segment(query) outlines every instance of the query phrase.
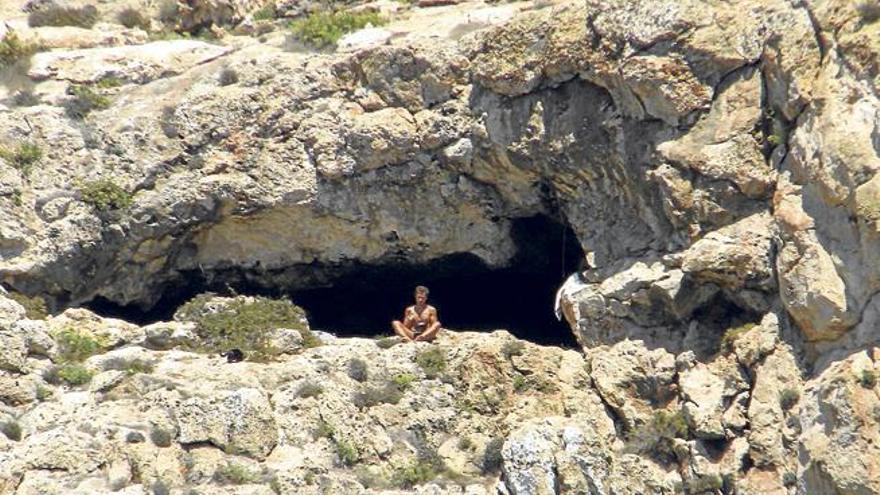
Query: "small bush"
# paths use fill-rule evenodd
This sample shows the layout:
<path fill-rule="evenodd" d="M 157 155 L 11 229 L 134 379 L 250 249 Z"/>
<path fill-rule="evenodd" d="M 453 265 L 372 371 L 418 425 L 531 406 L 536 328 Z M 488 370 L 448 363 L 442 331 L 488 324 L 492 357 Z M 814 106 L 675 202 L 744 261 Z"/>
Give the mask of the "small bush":
<path fill-rule="evenodd" d="M 357 463 L 360 458 L 360 454 L 357 448 L 349 442 L 340 440 L 336 442 L 336 450 L 340 463 L 345 466 L 352 466 Z"/>
<path fill-rule="evenodd" d="M 13 65 L 19 61 L 29 58 L 40 48 L 36 45 L 22 41 L 20 37 L 13 31 L 8 31 L 6 35 L 0 42 L 0 70 Z"/>
<path fill-rule="evenodd" d="M 863 369 L 858 376 L 858 381 L 862 387 L 869 389 L 874 388 L 877 382 L 877 378 L 875 372 L 869 369 Z"/>
<path fill-rule="evenodd" d="M 797 473 L 790 471 L 786 471 L 782 477 L 782 482 L 784 486 L 789 487 L 794 486 L 797 482 Z"/>
<path fill-rule="evenodd" d="M 258 21 L 264 21 L 273 20 L 277 18 L 277 10 L 275 5 L 272 1 L 260 9 L 254 12 L 252 16 L 253 20 Z"/>
<path fill-rule="evenodd" d="M 13 105 L 20 107 L 29 107 L 39 105 L 41 102 L 40 98 L 31 90 L 24 89 L 26 90 L 21 90 L 15 93 L 13 97 Z M 2 68 L 2 62 L 0 62 L 0 68 Z"/>
<path fill-rule="evenodd" d="M 628 440 L 628 448 L 642 454 L 647 454 L 662 462 L 670 462 L 675 461 L 674 440 L 678 438 L 687 438 L 689 429 L 684 416 L 680 411 L 671 413 L 661 410 L 655 412 L 650 421 L 633 431 Z"/>
<path fill-rule="evenodd" d="M 237 83 L 239 79 L 237 71 L 231 68 L 224 68 L 219 72 L 218 77 L 218 82 L 220 86 L 226 86 Z"/>
<path fill-rule="evenodd" d="M 0 157 L 10 165 L 19 170 L 24 176 L 28 176 L 34 165 L 42 159 L 43 152 L 40 146 L 35 143 L 29 142 L 25 142 L 20 144 L 13 150 L 5 148 L 0 148 Z"/>
<path fill-rule="evenodd" d="M 108 76 L 99 80 L 96 84 L 97 87 L 103 89 L 107 89 L 119 87 L 123 85 L 123 81 L 119 78 L 114 76 Z"/>
<path fill-rule="evenodd" d="M 437 474 L 431 466 L 418 461 L 414 461 L 408 465 L 397 469 L 392 475 L 392 484 L 403 489 L 411 489 L 415 486 L 430 481 L 437 477 Z"/>
<path fill-rule="evenodd" d="M 64 102 L 65 114 L 70 118 L 80 120 L 84 118 L 92 111 L 105 109 L 110 106 L 110 100 L 106 97 L 97 93 L 88 86 L 74 85 L 69 88 L 68 93 L 73 97 Z"/>
<path fill-rule="evenodd" d="M 126 434 L 125 441 L 128 443 L 141 443 L 145 442 L 145 438 L 143 434 L 139 432 L 135 431 L 131 431 Z"/>
<path fill-rule="evenodd" d="M 399 343 L 399 338 L 395 337 L 386 337 L 376 341 L 376 345 L 382 349 L 388 349 Z"/>
<path fill-rule="evenodd" d="M 172 433 L 166 429 L 155 425 L 151 428 L 150 435 L 150 439 L 156 446 L 164 448 L 170 446 L 172 442 Z"/>
<path fill-rule="evenodd" d="M 45 301 L 39 296 L 29 297 L 21 293 L 15 292 L 9 292 L 7 297 L 13 300 L 23 306 L 26 312 L 26 318 L 33 320 L 44 320 L 48 317 L 48 313 Z"/>
<path fill-rule="evenodd" d="M 148 32 L 150 26 L 150 20 L 138 9 L 131 7 L 126 7 L 118 13 L 116 17 L 118 23 L 128 28 L 138 28 Z"/>
<path fill-rule="evenodd" d="M 103 346 L 101 342 L 96 338 L 90 335 L 83 333 L 72 327 L 66 327 L 54 334 L 54 339 L 58 346 L 58 356 L 61 361 L 66 362 L 81 362 L 90 357 L 100 352 Z"/>
<path fill-rule="evenodd" d="M 527 380 L 524 376 L 520 374 L 515 374 L 513 381 L 513 387 L 516 392 L 522 392 L 528 388 Z"/>
<path fill-rule="evenodd" d="M 353 404 L 360 409 L 372 407 L 382 403 L 393 404 L 397 404 L 401 399 L 403 395 L 396 385 L 392 381 L 381 387 L 366 387 L 360 392 L 355 395 L 353 399 Z"/>
<path fill-rule="evenodd" d="M 195 322 L 199 342 L 193 347 L 196 351 L 214 353 L 234 348 L 241 349 L 247 355 L 249 360 L 259 361 L 268 359 L 277 354 L 277 350 L 270 344 L 271 331 L 279 328 L 295 329 L 302 334 L 304 347 L 314 347 L 322 343 L 303 323 L 304 313 L 302 309 L 288 301 L 258 297 L 250 299 L 238 298 L 225 303 L 213 311 L 208 305 L 213 298 L 214 294 L 201 294 L 182 306 L 175 315 L 176 319 Z"/>
<path fill-rule="evenodd" d="M 348 373 L 349 377 L 359 382 L 364 382 L 368 380 L 368 374 L 367 363 L 361 359 L 356 358 L 349 361 L 348 366 Z"/>
<path fill-rule="evenodd" d="M 90 181 L 83 183 L 79 188 L 80 197 L 83 202 L 93 207 L 100 212 L 104 212 L 114 210 L 120 210 L 128 207 L 133 203 L 132 195 L 125 190 L 110 179 L 97 179 L 99 180 Z"/>
<path fill-rule="evenodd" d="M 154 370 L 154 366 L 152 362 L 138 358 L 128 358 L 116 357 L 105 361 L 103 366 L 105 370 L 113 370 L 122 371 L 129 375 L 132 375 L 140 373 L 149 374 Z"/>
<path fill-rule="evenodd" d="M 383 24 L 387 21 L 375 12 L 362 12 L 358 13 L 340 12 L 329 13 L 325 12 L 312 13 L 307 18 L 292 22 L 291 27 L 294 34 L 300 39 L 306 43 L 320 48 L 335 44 L 343 35 L 362 28 L 368 25 L 378 26 Z"/>
<path fill-rule="evenodd" d="M 179 9 L 177 0 L 163 0 L 160 4 L 158 16 L 159 20 L 165 24 L 175 24 L 179 16 Z"/>
<path fill-rule="evenodd" d="M 501 351 L 505 358 L 509 359 L 514 356 L 518 356 L 523 354 L 525 346 L 523 342 L 516 340 L 512 340 L 514 341 L 509 341 L 504 344 Z"/>
<path fill-rule="evenodd" d="M 238 485 L 256 483 L 260 481 L 260 474 L 240 464 L 230 463 L 220 467 L 215 472 L 213 476 L 214 481 L 221 484 L 232 485 Z"/>
<path fill-rule="evenodd" d="M 686 493 L 696 494 L 711 493 L 716 493 L 724 487 L 724 481 L 721 475 L 716 474 L 704 476 L 688 480 L 686 486 Z"/>
<path fill-rule="evenodd" d="M 310 382 L 306 382 L 301 385 L 297 391 L 297 396 L 303 398 L 317 397 L 323 392 L 323 388 L 321 385 Z"/>
<path fill-rule="evenodd" d="M 153 495 L 170 495 L 170 489 L 168 485 L 162 480 L 158 480 L 151 485 L 151 490 Z"/>
<path fill-rule="evenodd" d="M 786 388 L 779 392 L 779 403 L 781 408 L 785 411 L 787 411 L 791 409 L 798 403 L 800 398 L 800 394 L 798 390 L 794 388 Z"/>
<path fill-rule="evenodd" d="M 20 424 L 14 420 L 10 420 L 0 423 L 0 431 L 9 439 L 15 441 L 20 441 L 22 438 L 22 430 Z"/>
<path fill-rule="evenodd" d="M 36 390 L 36 396 L 37 400 L 41 401 L 45 401 L 51 398 L 54 393 L 52 389 L 48 387 L 41 385 L 37 385 Z"/>
<path fill-rule="evenodd" d="M 500 471 L 503 462 L 502 451 L 504 439 L 496 437 L 491 440 L 487 443 L 485 448 L 481 467 L 483 474 L 494 473 Z"/>
<path fill-rule="evenodd" d="M 470 438 L 466 437 L 461 437 L 457 444 L 457 448 L 462 451 L 466 450 L 470 450 L 474 448 L 474 443 Z"/>
<path fill-rule="evenodd" d="M 872 23 L 880 19 L 880 1 L 876 0 L 861 0 L 856 3 L 856 10 L 863 21 L 868 24 Z"/>
<path fill-rule="evenodd" d="M 408 373 L 402 373 L 394 376 L 392 381 L 396 387 L 400 392 L 404 392 L 410 388 L 412 384 L 417 378 L 415 375 Z"/>
<path fill-rule="evenodd" d="M 64 384 L 71 386 L 79 386 L 84 385 L 90 382 L 94 373 L 80 364 L 74 363 L 69 363 L 58 366 L 54 366 L 49 369 L 43 377 L 49 383 L 57 385 Z"/>
<path fill-rule="evenodd" d="M 735 327 L 728 328 L 723 335 L 720 342 L 720 350 L 723 352 L 732 352 L 734 348 L 734 344 L 736 340 L 749 331 L 757 326 L 752 322 Z"/>
<path fill-rule="evenodd" d="M 436 378 L 445 371 L 447 363 L 445 354 L 446 353 L 439 348 L 435 347 L 428 350 L 424 351 L 417 355 L 416 362 L 422 369 L 428 378 L 432 379 Z"/>
<path fill-rule="evenodd" d="M 90 29 L 98 19 L 98 9 L 90 4 L 79 8 L 73 7 L 68 7 L 51 4 L 30 13 L 28 19 L 28 23 L 30 27 L 49 26 L 75 26 Z"/>
<path fill-rule="evenodd" d="M 322 438 L 326 438 L 330 439 L 334 438 L 335 434 L 335 430 L 333 426 L 329 423 L 323 419 L 320 419 L 318 423 L 317 427 L 313 434 L 315 439 Z"/>

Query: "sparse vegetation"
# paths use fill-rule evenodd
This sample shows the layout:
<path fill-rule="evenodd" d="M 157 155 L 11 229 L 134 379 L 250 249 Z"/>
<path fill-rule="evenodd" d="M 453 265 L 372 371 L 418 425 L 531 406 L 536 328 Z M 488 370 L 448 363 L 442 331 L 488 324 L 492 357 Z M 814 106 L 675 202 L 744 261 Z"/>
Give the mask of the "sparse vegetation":
<path fill-rule="evenodd" d="M 66 363 L 56 366 L 51 366 L 44 372 L 43 377 L 46 382 L 55 385 L 66 384 L 70 386 L 77 386 L 84 385 L 90 382 L 94 373 L 79 363 Z"/>
<path fill-rule="evenodd" d="M 150 432 L 150 438 L 153 444 L 159 447 L 165 448 L 170 446 L 172 441 L 172 433 L 166 429 L 156 425 L 153 425 Z"/>
<path fill-rule="evenodd" d="M 238 485 L 254 483 L 260 481 L 260 473 L 254 471 L 243 465 L 235 463 L 229 463 L 218 468 L 213 475 L 213 480 L 218 483 L 228 485 Z"/>
<path fill-rule="evenodd" d="M 237 83 L 239 79 L 237 71 L 231 68 L 226 67 L 221 70 L 218 75 L 218 82 L 220 86 L 226 86 L 231 85 Z"/>
<path fill-rule="evenodd" d="M 782 482 L 784 486 L 789 487 L 794 486 L 797 482 L 797 473 L 790 471 L 786 471 L 782 477 Z"/>
<path fill-rule="evenodd" d="M 13 420 L 8 420 L 0 424 L 0 431 L 9 439 L 17 442 L 22 439 L 22 430 L 20 425 L 17 421 Z"/>
<path fill-rule="evenodd" d="M 101 212 L 124 209 L 131 205 L 133 201 L 131 194 L 117 184 L 111 179 L 99 179 L 86 182 L 79 186 L 80 197 L 83 202 L 92 206 L 97 210 Z"/>
<path fill-rule="evenodd" d="M 323 419 L 320 419 L 317 426 L 316 430 L 314 432 L 314 438 L 327 438 L 332 439 L 335 435 L 335 428 L 329 423 Z"/>
<path fill-rule="evenodd" d="M 474 447 L 474 443 L 470 438 L 466 437 L 461 437 L 456 445 L 458 449 L 463 451 L 468 450 L 472 450 Z"/>
<path fill-rule="evenodd" d="M 264 21 L 273 20 L 277 18 L 277 11 L 274 2 L 270 2 L 263 7 L 253 13 L 252 18 L 256 21 Z"/>
<path fill-rule="evenodd" d="M 516 392 L 521 392 L 526 389 L 528 385 L 525 377 L 520 374 L 515 374 L 513 381 L 513 387 Z"/>
<path fill-rule="evenodd" d="M 132 358 L 114 357 L 104 362 L 103 366 L 105 370 L 113 370 L 122 371 L 129 375 L 141 373 L 147 374 L 152 373 L 154 366 L 152 362 L 138 358 Z"/>
<path fill-rule="evenodd" d="M 860 0 L 856 3 L 855 7 L 860 17 L 865 23 L 870 24 L 880 19 L 880 0 Z"/>
<path fill-rule="evenodd" d="M 720 343 L 720 350 L 723 352 L 732 352 L 734 348 L 734 344 L 736 340 L 749 331 L 753 329 L 756 325 L 752 321 L 738 326 L 729 328 L 723 334 Z"/>
<path fill-rule="evenodd" d="M 790 388 L 784 388 L 779 394 L 779 403 L 781 408 L 785 411 L 792 409 L 799 401 L 800 397 L 800 393 L 797 389 L 788 387 Z"/>
<path fill-rule="evenodd" d="M 349 442 L 342 440 L 336 440 L 335 442 L 337 455 L 341 464 L 345 466 L 352 466 L 358 462 L 360 458 L 360 454 L 357 448 Z"/>
<path fill-rule="evenodd" d="M 365 27 L 369 25 L 376 26 L 382 25 L 387 21 L 375 12 L 360 12 L 356 13 L 346 12 L 316 12 L 303 19 L 291 23 L 291 28 L 294 34 L 304 42 L 319 48 L 335 44 L 341 37 L 348 33 Z"/>
<path fill-rule="evenodd" d="M 315 347 L 322 343 L 304 324 L 304 313 L 302 309 L 286 300 L 275 300 L 263 297 L 248 299 L 240 298 L 224 303 L 215 310 L 207 311 L 206 306 L 213 298 L 214 294 L 202 294 L 183 305 L 175 316 L 181 320 L 194 322 L 199 340 L 193 347 L 196 351 L 213 353 L 235 348 L 243 350 L 248 360 L 260 361 L 267 360 L 279 352 L 270 343 L 271 331 L 278 328 L 287 328 L 299 331 L 303 337 L 303 347 Z"/>
<path fill-rule="evenodd" d="M 68 94 L 73 97 L 64 102 L 65 114 L 70 118 L 80 120 L 94 110 L 107 109 L 110 105 L 110 100 L 106 97 L 97 93 L 90 87 L 81 85 L 72 85 L 68 90 Z"/>
<path fill-rule="evenodd" d="M 501 351 L 505 358 L 510 359 L 514 356 L 518 356 L 523 354 L 525 346 L 523 342 L 517 340 L 513 340 L 505 343 L 502 347 Z"/>
<path fill-rule="evenodd" d="M 38 46 L 34 44 L 22 41 L 15 31 L 9 31 L 6 35 L 0 42 L 0 69 L 6 68 L 20 61 L 28 58 L 39 50 Z"/>
<path fill-rule="evenodd" d="M 7 297 L 13 300 L 23 306 L 26 312 L 26 318 L 34 320 L 43 320 L 48 317 L 48 313 L 45 301 L 39 296 L 29 297 L 21 293 L 15 292 L 9 292 Z"/>
<path fill-rule="evenodd" d="M 96 84 L 97 88 L 105 89 L 114 88 L 122 86 L 123 82 L 120 78 L 113 76 L 108 76 L 99 80 Z"/>
<path fill-rule="evenodd" d="M 364 387 L 361 392 L 354 395 L 353 404 L 360 409 L 372 407 L 382 403 L 392 404 L 396 404 L 402 399 L 403 395 L 394 382 L 389 382 L 381 387 Z"/>
<path fill-rule="evenodd" d="M 174 24 L 179 16 L 179 9 L 177 0 L 162 0 L 159 6 L 158 19 L 165 24 Z"/>
<path fill-rule="evenodd" d="M 10 165 L 17 169 L 26 177 L 30 174 L 33 166 L 42 159 L 43 154 L 42 149 L 38 144 L 31 142 L 23 142 L 13 149 L 9 149 L 4 147 L 0 148 L 0 157 Z"/>
<path fill-rule="evenodd" d="M 724 482 L 723 477 L 717 474 L 712 474 L 691 479 L 687 481 L 685 492 L 691 494 L 715 493 L 723 488 Z"/>
<path fill-rule="evenodd" d="M 52 389 L 43 385 L 39 384 L 36 388 L 36 396 L 37 400 L 42 402 L 47 400 L 51 398 L 54 393 Z"/>
<path fill-rule="evenodd" d="M 151 486 L 151 490 L 153 495 L 170 495 L 170 489 L 167 483 L 162 480 L 156 480 Z"/>
<path fill-rule="evenodd" d="M 98 9 L 92 5 L 86 5 L 82 7 L 72 7 L 57 5 L 53 3 L 38 9 L 30 13 L 28 17 L 28 23 L 30 27 L 49 26 L 73 26 L 85 28 L 91 28 L 98 19 Z"/>
<path fill-rule="evenodd" d="M 63 362 L 81 362 L 101 351 L 103 344 L 99 339 L 87 333 L 81 331 L 71 326 L 67 326 L 56 332 L 53 336 L 58 346 L 58 358 Z"/>
<path fill-rule="evenodd" d="M 877 382 L 877 378 L 875 372 L 870 369 L 863 369 L 858 376 L 858 381 L 862 387 L 869 389 L 874 388 Z"/>
<path fill-rule="evenodd" d="M 399 338 L 395 337 L 386 337 L 380 339 L 376 341 L 376 345 L 382 349 L 388 349 L 399 343 Z"/>
<path fill-rule="evenodd" d="M 138 28 L 148 32 L 150 26 L 150 20 L 146 16 L 142 14 L 140 10 L 129 6 L 120 11 L 116 16 L 117 22 L 128 28 Z"/>
<path fill-rule="evenodd" d="M 481 467 L 483 474 L 494 473 L 500 471 L 503 461 L 502 453 L 501 453 L 504 441 L 502 438 L 496 437 L 488 442 L 485 447 Z"/>
<path fill-rule="evenodd" d="M 416 357 L 416 362 L 421 368 L 427 377 L 427 378 L 432 379 L 436 378 L 445 371 L 447 365 L 445 352 L 438 347 L 434 347 L 420 353 Z"/>
<path fill-rule="evenodd" d="M 145 438 L 143 434 L 139 432 L 135 431 L 131 431 L 126 434 L 125 439 L 126 443 L 141 443 L 145 442 Z"/>
<path fill-rule="evenodd" d="M 323 388 L 321 385 L 311 382 L 306 382 L 301 385 L 297 391 L 297 396 L 303 398 L 317 397 L 323 393 Z"/>
<path fill-rule="evenodd" d="M 628 438 L 628 448 L 638 453 L 649 455 L 662 462 L 673 462 L 676 457 L 674 449 L 674 440 L 678 438 L 684 439 L 688 437 L 689 429 L 684 416 L 679 410 L 673 413 L 662 410 L 655 412 L 650 421 L 634 430 Z"/>
<path fill-rule="evenodd" d="M 367 364 L 363 359 L 356 358 L 349 361 L 348 366 L 348 375 L 353 379 L 359 382 L 364 382 L 368 380 L 368 373 Z"/>
<path fill-rule="evenodd" d="M 394 470 L 391 481 L 393 485 L 403 489 L 410 489 L 417 485 L 427 482 L 437 477 L 437 474 L 431 465 L 424 464 L 418 461 L 414 461 L 407 465 Z"/>
<path fill-rule="evenodd" d="M 413 382 L 417 379 L 415 375 L 408 373 L 403 373 L 395 375 L 391 380 L 400 392 L 404 392 L 411 387 Z"/>
<path fill-rule="evenodd" d="M 41 102 L 40 98 L 30 89 L 24 89 L 15 93 L 12 99 L 13 105 L 20 107 L 29 107 L 39 105 Z M 0 68 L 2 68 L 2 62 L 0 62 Z"/>
<path fill-rule="evenodd" d="M 783 143 L 783 137 L 779 134 L 771 134 L 766 137 L 767 144 L 768 143 L 773 146 L 778 146 Z"/>

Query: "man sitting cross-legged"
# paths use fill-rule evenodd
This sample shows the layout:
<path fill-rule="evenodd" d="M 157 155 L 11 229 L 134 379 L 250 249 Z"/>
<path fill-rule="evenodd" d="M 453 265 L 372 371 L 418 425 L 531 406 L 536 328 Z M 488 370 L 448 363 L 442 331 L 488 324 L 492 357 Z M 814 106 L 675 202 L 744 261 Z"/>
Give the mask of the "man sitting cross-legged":
<path fill-rule="evenodd" d="M 412 342 L 423 341 L 428 342 L 433 341 L 441 328 L 436 308 L 427 304 L 427 299 L 429 291 L 425 286 L 418 286 L 415 290 L 415 305 L 409 307 L 405 309 L 403 322 L 396 320 L 392 322 L 392 327 L 396 334 L 408 342 Z"/>

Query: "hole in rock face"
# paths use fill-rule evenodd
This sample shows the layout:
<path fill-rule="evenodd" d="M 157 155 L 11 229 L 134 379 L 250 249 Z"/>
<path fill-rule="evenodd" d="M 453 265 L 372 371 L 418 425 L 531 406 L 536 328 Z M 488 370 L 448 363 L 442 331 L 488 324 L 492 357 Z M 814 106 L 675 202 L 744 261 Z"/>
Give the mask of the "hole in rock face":
<path fill-rule="evenodd" d="M 324 277 L 332 282 L 332 287 L 290 289 L 285 287 L 265 287 L 246 282 L 247 276 L 222 274 L 223 284 L 209 283 L 196 273 L 185 274 L 186 283 L 168 289 L 154 307 L 146 311 L 130 306 L 120 306 L 98 297 L 86 306 L 98 313 L 142 324 L 170 319 L 179 306 L 201 292 L 213 291 L 221 295 L 230 295 L 230 288 L 239 294 L 264 295 L 274 297 L 288 297 L 306 310 L 312 329 L 328 331 L 340 336 L 359 336 L 394 335 L 389 324 L 394 319 L 401 319 L 405 307 L 412 304 L 414 287 L 422 284 L 430 288 L 429 303 L 437 308 L 443 327 L 455 330 L 489 331 L 504 328 L 516 336 L 539 344 L 578 347 L 571 330 L 565 321 L 557 321 L 554 312 L 555 293 L 567 275 L 578 269 L 583 253 L 572 230 L 544 215 L 514 220 L 512 230 L 518 253 L 507 268 L 490 269 L 477 256 L 467 253 L 452 254 L 425 264 L 388 263 L 379 265 L 350 264 L 345 267 L 310 265 L 303 270 L 327 271 Z"/>

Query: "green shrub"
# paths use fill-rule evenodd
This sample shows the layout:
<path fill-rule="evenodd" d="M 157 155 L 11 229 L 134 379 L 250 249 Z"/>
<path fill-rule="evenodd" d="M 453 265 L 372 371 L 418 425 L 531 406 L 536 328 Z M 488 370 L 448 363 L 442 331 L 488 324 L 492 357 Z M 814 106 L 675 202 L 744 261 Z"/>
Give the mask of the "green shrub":
<path fill-rule="evenodd" d="M 736 340 L 756 326 L 754 323 L 749 322 L 739 326 L 728 328 L 723 335 L 720 342 L 720 350 L 723 352 L 732 352 L 734 348 L 734 344 Z"/>
<path fill-rule="evenodd" d="M 494 473 L 500 471 L 503 462 L 502 449 L 504 441 L 503 438 L 496 437 L 490 440 L 485 447 L 481 467 L 483 474 Z"/>
<path fill-rule="evenodd" d="M 107 89 L 119 87 L 123 85 L 123 80 L 117 77 L 113 76 L 108 76 L 99 80 L 96 84 L 97 87 L 103 89 Z"/>
<path fill-rule="evenodd" d="M 474 448 L 474 443 L 470 438 L 466 437 L 461 437 L 457 444 L 457 448 L 462 451 L 466 450 L 470 450 Z"/>
<path fill-rule="evenodd" d="M 116 17 L 118 23 L 128 28 L 138 28 L 148 32 L 150 26 L 150 20 L 138 9 L 128 6 L 119 12 Z"/>
<path fill-rule="evenodd" d="M 253 20 L 258 21 L 264 21 L 273 20 L 277 18 L 277 11 L 274 2 L 271 2 L 266 5 L 253 13 L 252 16 Z"/>
<path fill-rule="evenodd" d="M 324 438 L 333 439 L 335 435 L 335 428 L 329 423 L 323 419 L 320 419 L 318 423 L 317 427 L 313 434 L 315 439 Z"/>
<path fill-rule="evenodd" d="M 25 89 L 26 90 L 21 90 L 15 93 L 13 97 L 13 105 L 20 107 L 29 107 L 39 105 L 41 102 L 40 98 L 31 90 Z M 0 68 L 2 68 L 2 62 L 0 62 Z M 1 41 L 0 45 L 2 45 Z"/>
<path fill-rule="evenodd" d="M 51 388 L 44 386 L 40 384 L 36 388 L 36 396 L 37 400 L 41 401 L 45 401 L 52 397 L 54 392 Z"/>
<path fill-rule="evenodd" d="M 349 361 L 348 366 L 348 376 L 355 380 L 359 382 L 364 382 L 368 380 L 368 374 L 367 363 L 361 359 L 356 358 Z"/>
<path fill-rule="evenodd" d="M 42 297 L 38 296 L 29 297 L 21 293 L 15 292 L 9 292 L 6 296 L 23 306 L 26 312 L 26 318 L 33 320 L 44 320 L 48 317 L 48 313 L 45 301 Z"/>
<path fill-rule="evenodd" d="M 221 70 L 218 75 L 218 82 L 220 86 L 226 86 L 237 83 L 239 80 L 238 74 L 236 70 L 227 67 Z"/>
<path fill-rule="evenodd" d="M 310 382 L 306 382 L 301 385 L 297 391 L 297 396 L 303 398 L 317 397 L 323 392 L 323 388 L 321 385 Z"/>
<path fill-rule="evenodd" d="M 129 375 L 132 375 L 140 373 L 149 374 L 154 370 L 154 364 L 150 361 L 138 358 L 131 358 L 115 357 L 104 361 L 103 366 L 105 370 L 113 370 L 122 371 Z"/>
<path fill-rule="evenodd" d="M 93 207 L 100 212 L 123 209 L 129 207 L 133 201 L 132 195 L 118 185 L 111 179 L 97 179 L 99 180 L 90 181 L 83 183 L 79 188 L 80 197 L 83 202 Z"/>
<path fill-rule="evenodd" d="M 392 475 L 392 484 L 403 489 L 410 489 L 417 485 L 427 482 L 436 478 L 437 474 L 434 469 L 430 465 L 422 463 L 418 461 L 414 461 L 408 465 L 396 469 Z"/>
<path fill-rule="evenodd" d="M 58 357 L 61 362 L 81 362 L 90 357 L 98 353 L 102 350 L 103 346 L 99 339 L 86 333 L 80 331 L 68 325 L 53 335 L 54 339 L 58 346 Z"/>
<path fill-rule="evenodd" d="M 20 425 L 16 420 L 10 420 L 0 423 L 0 431 L 9 439 L 15 441 L 20 441 L 22 437 L 22 430 Z"/>
<path fill-rule="evenodd" d="M 92 5 L 88 5 L 81 7 L 68 7 L 51 4 L 35 10 L 29 14 L 28 21 L 29 26 L 33 27 L 46 26 L 75 26 L 85 28 L 91 28 L 98 19 L 98 9 Z"/>
<path fill-rule="evenodd" d="M 501 351 L 505 358 L 509 359 L 514 356 L 518 356 L 523 354 L 525 346 L 523 342 L 517 340 L 513 340 L 505 343 L 502 347 Z"/>
<path fill-rule="evenodd" d="M 248 359 L 258 361 L 269 359 L 279 352 L 270 343 L 271 332 L 279 327 L 297 330 L 302 334 L 304 347 L 314 347 L 321 344 L 320 340 L 303 324 L 304 310 L 286 300 L 275 300 L 263 297 L 249 299 L 239 298 L 224 303 L 217 311 L 206 311 L 206 305 L 214 298 L 214 294 L 202 294 L 183 305 L 174 317 L 183 321 L 193 321 L 196 325 L 195 331 L 200 341 L 193 347 L 196 351 L 213 353 L 235 348 L 243 350 Z"/>
<path fill-rule="evenodd" d="M 236 463 L 229 463 L 218 468 L 213 475 L 213 479 L 216 483 L 238 485 L 256 483 L 260 481 L 260 473 L 253 471 L 247 467 Z"/>
<path fill-rule="evenodd" d="M 680 411 L 672 413 L 661 410 L 655 412 L 649 422 L 636 429 L 630 435 L 627 442 L 628 448 L 642 454 L 647 454 L 662 462 L 671 462 L 675 461 L 674 440 L 678 438 L 686 439 L 690 432 L 684 416 Z"/>
<path fill-rule="evenodd" d="M 868 24 L 872 23 L 880 19 L 880 1 L 876 0 L 860 0 L 855 5 L 857 12 L 863 21 Z"/>
<path fill-rule="evenodd" d="M 80 364 L 76 363 L 68 363 L 57 366 L 53 366 L 48 369 L 44 375 L 44 379 L 49 383 L 55 385 L 66 384 L 70 386 L 80 386 L 89 383 L 94 373 Z"/>
<path fill-rule="evenodd" d="M 421 367 L 425 374 L 430 379 L 437 378 L 440 374 L 444 372 L 447 366 L 445 352 L 438 347 L 434 347 L 420 353 L 416 357 L 416 363 Z"/>
<path fill-rule="evenodd" d="M 399 338 L 395 337 L 385 337 L 387 338 L 382 338 L 376 341 L 376 345 L 382 349 L 387 349 L 392 347 L 400 342 Z"/>
<path fill-rule="evenodd" d="M 150 432 L 150 439 L 156 446 L 164 448 L 170 446 L 173 438 L 172 433 L 168 430 L 157 425 L 153 425 Z"/>
<path fill-rule="evenodd" d="M 335 442 L 337 455 L 341 464 L 345 466 L 352 466 L 357 463 L 360 458 L 360 454 L 357 448 L 352 444 L 343 440 L 339 440 Z"/>
<path fill-rule="evenodd" d="M 414 374 L 407 373 L 396 374 L 392 379 L 392 381 L 396 387 L 400 392 L 404 392 L 410 388 L 412 384 L 417 378 Z"/>
<path fill-rule="evenodd" d="M 513 381 L 513 387 L 516 392 L 521 392 L 527 389 L 528 385 L 525 377 L 520 374 L 515 374 Z"/>
<path fill-rule="evenodd" d="M 386 20 L 374 12 L 362 12 L 358 13 L 342 12 L 319 12 L 311 14 L 304 19 L 294 21 L 291 25 L 292 32 L 300 39 L 306 43 L 320 48 L 335 44 L 344 34 L 363 28 L 369 24 L 376 26 L 384 24 Z"/>
<path fill-rule="evenodd" d="M 25 42 L 13 31 L 8 31 L 6 35 L 0 42 L 0 70 L 13 65 L 19 61 L 30 58 L 35 53 L 39 50 L 38 46 L 34 44 Z"/>
<path fill-rule="evenodd" d="M 360 409 L 372 407 L 382 403 L 392 404 L 396 404 L 402 399 L 403 395 L 394 382 L 389 382 L 381 387 L 366 387 L 360 392 L 355 395 L 353 399 L 353 404 Z"/>
<path fill-rule="evenodd" d="M 877 382 L 877 378 L 875 372 L 870 369 L 863 369 L 858 377 L 858 382 L 865 388 L 870 389 L 874 388 Z"/>
<path fill-rule="evenodd" d="M 5 148 L 0 148 L 0 157 L 9 164 L 19 170 L 23 175 L 27 177 L 32 169 L 33 165 L 40 161 L 43 155 L 41 147 L 38 144 L 30 142 L 22 142 L 13 150 Z"/>
<path fill-rule="evenodd" d="M 785 411 L 787 411 L 791 409 L 798 403 L 800 398 L 800 394 L 798 390 L 794 388 L 784 388 L 779 394 L 779 403 L 781 408 Z"/>
<path fill-rule="evenodd" d="M 723 489 L 724 483 L 723 477 L 717 474 L 707 475 L 688 480 L 686 484 L 686 493 L 695 494 L 711 493 L 714 494 Z"/>
<path fill-rule="evenodd" d="M 110 106 L 110 100 L 106 97 L 97 93 L 91 88 L 87 86 L 77 85 L 72 85 L 68 90 L 68 94 L 73 97 L 64 102 L 65 111 L 67 116 L 73 119 L 82 119 L 92 111 L 105 109 Z"/>

